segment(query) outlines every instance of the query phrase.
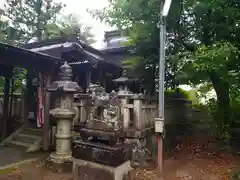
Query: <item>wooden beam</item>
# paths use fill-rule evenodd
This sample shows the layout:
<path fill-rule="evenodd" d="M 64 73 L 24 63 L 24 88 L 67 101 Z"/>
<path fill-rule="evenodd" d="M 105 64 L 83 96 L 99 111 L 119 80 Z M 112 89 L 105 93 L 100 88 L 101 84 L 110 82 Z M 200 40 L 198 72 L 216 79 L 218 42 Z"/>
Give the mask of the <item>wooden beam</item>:
<path fill-rule="evenodd" d="M 5 76 L 10 77 L 12 76 L 12 66 L 8 66 L 1 64 L 0 65 L 0 76 L 7 77 Z"/>

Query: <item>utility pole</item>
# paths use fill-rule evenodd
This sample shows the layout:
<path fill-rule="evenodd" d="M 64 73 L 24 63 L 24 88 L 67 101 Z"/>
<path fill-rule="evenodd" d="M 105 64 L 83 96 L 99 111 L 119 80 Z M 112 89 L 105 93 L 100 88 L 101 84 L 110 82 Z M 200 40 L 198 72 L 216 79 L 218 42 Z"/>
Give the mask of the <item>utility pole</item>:
<path fill-rule="evenodd" d="M 159 25 L 160 33 L 160 37 L 159 42 L 160 40 L 159 55 L 159 117 L 155 119 L 155 131 L 157 134 L 157 138 L 158 154 L 157 163 L 159 170 L 162 176 L 163 170 L 163 144 L 164 124 L 164 93 L 165 87 L 164 87 L 165 67 L 165 49 L 166 41 L 165 43 L 166 31 L 166 20 L 171 4 L 172 0 L 165 0 L 164 4 L 160 10 L 160 20 Z"/>

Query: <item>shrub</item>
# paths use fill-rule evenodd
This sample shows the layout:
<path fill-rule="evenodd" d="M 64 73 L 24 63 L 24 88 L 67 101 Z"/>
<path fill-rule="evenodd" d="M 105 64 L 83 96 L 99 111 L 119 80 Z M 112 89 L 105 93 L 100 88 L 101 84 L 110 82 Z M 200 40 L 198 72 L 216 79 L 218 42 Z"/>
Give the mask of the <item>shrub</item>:
<path fill-rule="evenodd" d="M 188 91 L 184 90 L 180 88 L 176 88 L 178 89 L 167 89 L 165 92 L 165 96 L 171 98 L 182 98 L 190 100 L 190 97 Z"/>

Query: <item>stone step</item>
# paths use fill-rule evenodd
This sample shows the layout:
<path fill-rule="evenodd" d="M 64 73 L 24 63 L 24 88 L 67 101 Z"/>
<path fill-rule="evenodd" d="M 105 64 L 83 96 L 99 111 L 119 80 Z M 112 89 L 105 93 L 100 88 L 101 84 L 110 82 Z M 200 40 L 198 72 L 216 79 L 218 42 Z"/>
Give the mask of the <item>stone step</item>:
<path fill-rule="evenodd" d="M 43 136 L 43 130 L 41 129 L 25 128 L 21 131 L 22 134 L 33 135 L 39 136 Z"/>
<path fill-rule="evenodd" d="M 12 140 L 16 141 L 20 141 L 21 142 L 33 144 L 39 137 L 40 136 L 26 134 L 21 133 L 14 135 L 12 138 Z"/>
<path fill-rule="evenodd" d="M 18 131 L 9 136 L 1 145 L 3 145 L 3 146 L 17 149 L 22 150 L 26 152 L 31 152 L 39 150 L 41 147 L 41 145 L 43 137 L 43 129 L 38 129 L 22 127 L 21 129 L 18 129 Z"/>
<path fill-rule="evenodd" d="M 13 140 L 9 141 L 8 141 L 4 143 L 4 147 L 15 148 L 20 150 L 27 151 L 31 145 L 32 144 L 17 141 Z"/>

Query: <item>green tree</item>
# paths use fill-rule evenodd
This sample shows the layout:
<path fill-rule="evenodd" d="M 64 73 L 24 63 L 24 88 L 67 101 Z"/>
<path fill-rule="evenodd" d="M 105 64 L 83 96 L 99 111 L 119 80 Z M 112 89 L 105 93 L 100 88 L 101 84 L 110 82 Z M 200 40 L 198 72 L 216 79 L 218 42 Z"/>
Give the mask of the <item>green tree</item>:
<path fill-rule="evenodd" d="M 31 0 L 26 1 L 20 0 L 7 0 L 2 11 L 4 12 L 5 17 L 9 20 L 9 24 L 11 24 L 13 28 L 17 30 L 19 32 L 21 32 L 21 36 L 19 39 L 15 39 L 16 41 L 25 42 L 32 38 L 33 37 L 37 37 L 40 41 L 43 37 L 43 34 L 46 33 L 47 29 L 47 25 L 56 22 L 57 15 L 58 15 L 63 7 L 63 3 L 57 3 L 52 0 Z"/>
<path fill-rule="evenodd" d="M 0 10 L 0 41 L 7 42 L 11 44 L 15 42 L 14 41 L 15 39 L 19 39 L 19 38 L 21 34 L 21 33 L 22 32 L 18 31 L 9 24 L 9 21 L 5 18 L 3 14 L 4 12 Z"/>
<path fill-rule="evenodd" d="M 17 45 L 23 43 L 25 43 L 32 38 L 36 37 L 40 40 L 45 39 L 47 32 L 52 30 L 50 26 L 57 22 L 57 16 L 60 12 L 63 7 L 63 3 L 57 3 L 52 0 L 33 0 L 29 1 L 17 0 L 6 0 L 5 4 L 3 9 L 0 9 L 0 15 L 1 19 L 0 24 L 0 37 L 2 41 L 12 44 Z M 17 90 L 19 87 L 21 79 L 26 75 L 23 70 L 18 68 L 14 68 L 14 74 L 12 80 L 15 85 L 14 90 Z"/>
<path fill-rule="evenodd" d="M 216 92 L 217 96 L 217 107 L 218 117 L 222 124 L 220 129 L 226 130 L 223 125 L 230 124 L 232 111 L 231 104 L 232 97 L 238 96 L 239 88 L 239 74 L 240 24 L 240 2 L 237 0 L 182 0 L 178 1 L 173 1 L 167 21 L 167 49 L 166 58 L 167 58 L 166 75 L 167 85 L 190 84 L 196 85 L 203 83 L 210 83 Z M 143 58 L 134 63 L 136 67 L 140 66 L 142 71 L 140 72 L 148 82 L 152 77 L 152 82 L 157 77 L 148 72 L 152 67 L 152 73 L 158 64 L 159 34 L 159 30 L 156 26 L 159 20 L 159 11 L 163 0 L 109 0 L 110 5 L 101 11 L 97 10 L 90 12 L 96 17 L 110 24 L 119 28 L 128 28 L 130 31 L 131 43 L 136 46 L 136 54 Z"/>
<path fill-rule="evenodd" d="M 141 0 L 135 1 L 131 0 L 127 1 L 128 0 L 119 1 L 121 0 L 114 0 L 109 2 L 109 6 L 102 10 L 95 10 L 90 12 L 93 16 L 111 25 L 119 28 L 120 30 L 125 28 L 129 30 L 130 40 L 130 44 L 136 47 L 136 53 L 139 58 L 133 58 L 134 64 L 135 71 L 139 77 L 139 79 L 143 79 L 143 84 L 145 88 L 148 92 L 155 90 L 155 83 L 158 76 L 157 73 L 158 73 L 159 47 L 159 30 L 157 26 L 159 22 L 159 11 L 161 4 L 161 0 L 149 0 L 151 1 Z M 176 62 L 172 60 L 167 62 L 166 85 L 170 87 L 174 87 L 177 83 L 174 78 L 175 73 L 176 69 Z M 169 44 L 169 49 L 171 49 L 171 53 L 178 50 L 179 46 L 174 46 L 171 44 Z M 127 62 L 131 64 L 128 59 Z"/>
<path fill-rule="evenodd" d="M 75 33 L 79 35 L 79 39 L 89 44 L 95 43 L 94 36 L 91 32 L 92 27 L 84 25 L 80 20 L 77 15 L 73 14 L 68 14 L 70 15 L 62 16 L 62 17 L 59 23 L 60 27 L 62 32 L 68 35 L 71 34 L 75 34 Z"/>
<path fill-rule="evenodd" d="M 77 34 L 80 40 L 81 40 L 89 44 L 92 44 L 94 41 L 95 43 L 94 36 L 91 32 L 91 30 L 92 28 L 83 24 L 80 20 L 77 15 L 73 14 L 69 14 L 67 15 L 61 15 L 56 23 L 47 24 L 46 27 L 47 30 L 45 31 L 44 35 L 44 39 L 49 39 L 59 37 L 66 35 Z"/>

